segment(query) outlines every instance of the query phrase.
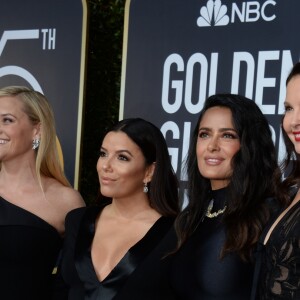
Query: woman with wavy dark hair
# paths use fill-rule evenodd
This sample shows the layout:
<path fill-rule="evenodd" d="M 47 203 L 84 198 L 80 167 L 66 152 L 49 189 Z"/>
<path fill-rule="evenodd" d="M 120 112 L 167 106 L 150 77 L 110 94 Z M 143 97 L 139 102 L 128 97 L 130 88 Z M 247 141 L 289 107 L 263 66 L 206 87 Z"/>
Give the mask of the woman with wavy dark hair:
<path fill-rule="evenodd" d="M 286 156 L 283 165 L 283 171 L 287 176 L 282 185 L 282 190 L 285 196 L 285 201 L 283 207 L 271 222 L 266 227 L 260 239 L 258 250 L 258 257 L 256 267 L 256 274 L 253 287 L 252 299 L 266 300 L 269 299 L 276 299 L 293 300 L 300 299 L 300 194 L 299 188 L 300 184 L 300 63 L 296 63 L 292 69 L 286 81 L 286 98 L 284 103 L 285 111 L 282 121 L 282 132 L 286 147 Z"/>
<path fill-rule="evenodd" d="M 62 275 L 69 287 L 67 299 L 72 300 L 125 299 L 162 300 L 174 299 L 173 292 L 167 280 L 167 274 L 169 257 L 164 257 L 176 246 L 176 236 L 172 226 L 179 211 L 178 190 L 177 178 L 172 168 L 165 140 L 160 130 L 151 123 L 139 118 L 133 118 L 120 121 L 108 131 L 102 142 L 97 167 L 99 177 L 101 198 L 99 206 L 74 210 L 66 217 L 66 237 L 63 254 Z"/>
<path fill-rule="evenodd" d="M 242 300 L 250 298 L 253 269 L 253 252 L 262 230 L 270 215 L 269 201 L 274 195 L 281 177 L 279 168 L 277 164 L 276 152 L 268 122 L 255 102 L 240 95 L 226 94 L 220 94 L 209 97 L 205 102 L 193 134 L 189 150 L 187 162 L 187 170 L 188 176 L 187 189 L 189 202 L 185 209 L 180 213 L 176 221 L 176 228 L 178 236 L 178 246 L 175 252 L 171 275 L 171 282 L 180 299 L 223 300 Z"/>

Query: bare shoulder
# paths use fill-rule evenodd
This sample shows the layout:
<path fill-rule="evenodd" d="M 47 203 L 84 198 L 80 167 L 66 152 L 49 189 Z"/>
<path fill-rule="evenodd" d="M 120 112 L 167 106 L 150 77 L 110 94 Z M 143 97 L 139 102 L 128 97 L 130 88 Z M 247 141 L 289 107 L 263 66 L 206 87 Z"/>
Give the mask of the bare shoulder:
<path fill-rule="evenodd" d="M 48 179 L 47 182 L 46 197 L 56 206 L 57 206 L 64 211 L 67 212 L 76 208 L 85 206 L 85 203 L 81 195 L 78 191 L 71 187 L 66 187 L 56 180 L 52 179 Z"/>

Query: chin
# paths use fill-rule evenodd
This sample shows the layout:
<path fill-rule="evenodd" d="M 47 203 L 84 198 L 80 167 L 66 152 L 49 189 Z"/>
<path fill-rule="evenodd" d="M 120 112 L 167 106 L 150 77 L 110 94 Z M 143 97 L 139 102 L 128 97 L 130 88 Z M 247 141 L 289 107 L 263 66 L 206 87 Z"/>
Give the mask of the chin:
<path fill-rule="evenodd" d="M 300 144 L 298 143 L 296 144 L 294 144 L 294 149 L 297 154 L 300 154 Z"/>

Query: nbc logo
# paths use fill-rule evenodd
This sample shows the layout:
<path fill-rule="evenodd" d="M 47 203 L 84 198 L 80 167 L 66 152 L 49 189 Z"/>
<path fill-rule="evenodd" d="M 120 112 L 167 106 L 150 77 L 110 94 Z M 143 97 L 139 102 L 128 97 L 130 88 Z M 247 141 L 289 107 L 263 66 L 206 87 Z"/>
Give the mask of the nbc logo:
<path fill-rule="evenodd" d="M 267 7 L 271 5 L 274 7 L 276 6 L 276 1 L 272 0 L 268 0 L 261 4 L 257 1 L 239 2 L 239 4 L 232 2 L 231 13 L 229 18 L 228 7 L 222 4 L 220 0 L 208 0 L 206 5 L 202 6 L 200 10 L 200 15 L 197 19 L 197 24 L 199 27 L 218 26 L 225 26 L 229 24 L 229 22 L 234 23 L 237 19 L 241 22 L 255 22 L 261 19 L 268 22 L 273 21 L 276 17 L 270 8 L 266 10 Z"/>
<path fill-rule="evenodd" d="M 226 15 L 227 11 L 227 7 L 226 5 L 222 5 L 220 0 L 216 0 L 214 4 L 214 0 L 208 0 L 206 6 L 202 6 L 200 10 L 200 16 L 197 20 L 197 25 L 200 27 L 213 26 L 211 25 L 218 26 L 224 26 L 228 24 L 229 22 L 229 17 Z"/>

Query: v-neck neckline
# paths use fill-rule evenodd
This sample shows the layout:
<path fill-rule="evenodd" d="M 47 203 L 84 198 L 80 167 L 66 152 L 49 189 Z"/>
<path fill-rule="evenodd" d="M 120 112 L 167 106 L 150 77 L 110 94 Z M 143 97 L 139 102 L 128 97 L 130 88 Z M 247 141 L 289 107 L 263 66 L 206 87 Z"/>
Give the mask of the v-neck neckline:
<path fill-rule="evenodd" d="M 96 272 L 93 262 L 91 252 L 91 246 L 88 250 L 88 255 L 89 261 L 91 265 L 91 269 L 92 269 L 96 280 L 101 284 L 106 283 L 104 282 L 109 281 L 112 276 L 116 273 L 118 274 L 119 273 L 123 271 L 126 266 L 126 265 L 130 259 L 130 256 L 132 256 L 135 250 L 141 246 L 144 242 L 146 240 L 150 237 L 155 230 L 157 226 L 161 223 L 164 218 L 163 216 L 162 216 L 157 219 L 141 239 L 139 240 L 128 249 L 123 256 L 111 270 L 102 280 L 99 279 Z"/>

